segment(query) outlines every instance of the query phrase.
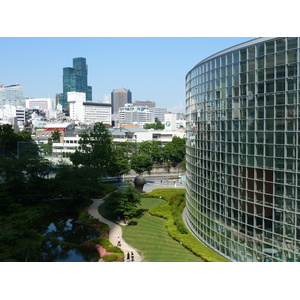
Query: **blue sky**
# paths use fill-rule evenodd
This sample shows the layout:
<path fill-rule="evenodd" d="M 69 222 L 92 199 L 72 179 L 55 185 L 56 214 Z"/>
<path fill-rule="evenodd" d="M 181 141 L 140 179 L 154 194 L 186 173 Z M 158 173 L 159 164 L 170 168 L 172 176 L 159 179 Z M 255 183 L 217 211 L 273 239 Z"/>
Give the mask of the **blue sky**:
<path fill-rule="evenodd" d="M 54 98 L 56 93 L 62 92 L 62 67 L 72 67 L 72 58 L 77 57 L 86 57 L 88 66 L 88 83 L 93 89 L 93 101 L 104 101 L 104 94 L 109 94 L 112 90 L 124 87 L 131 90 L 133 100 L 148 100 L 155 101 L 157 107 L 169 108 L 174 112 L 184 112 L 185 92 L 185 77 L 188 71 L 205 58 L 219 51 L 242 42 L 253 39 L 249 37 L 0 37 L 0 55 L 1 59 L 0 78 L 0 84 L 7 85 L 17 83 L 22 84 L 24 89 L 24 96 L 36 98 L 49 97 Z"/>

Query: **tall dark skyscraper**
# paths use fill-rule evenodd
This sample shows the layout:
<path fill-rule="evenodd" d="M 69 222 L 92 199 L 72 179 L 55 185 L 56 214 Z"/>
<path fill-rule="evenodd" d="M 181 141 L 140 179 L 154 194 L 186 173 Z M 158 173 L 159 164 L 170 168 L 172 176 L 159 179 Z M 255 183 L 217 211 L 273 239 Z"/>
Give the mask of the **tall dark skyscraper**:
<path fill-rule="evenodd" d="M 124 106 L 127 103 L 132 103 L 132 93 L 128 90 L 124 88 L 120 89 L 114 89 L 111 94 L 112 113 L 112 114 L 116 114 L 119 112 L 119 108 Z"/>
<path fill-rule="evenodd" d="M 63 95 L 61 104 L 65 110 L 68 106 L 67 97 L 67 92 L 77 92 L 86 93 L 86 101 L 92 101 L 92 87 L 87 85 L 87 78 L 88 68 L 86 62 L 86 58 L 80 57 L 76 58 L 73 58 L 73 67 L 67 67 L 63 68 Z"/>

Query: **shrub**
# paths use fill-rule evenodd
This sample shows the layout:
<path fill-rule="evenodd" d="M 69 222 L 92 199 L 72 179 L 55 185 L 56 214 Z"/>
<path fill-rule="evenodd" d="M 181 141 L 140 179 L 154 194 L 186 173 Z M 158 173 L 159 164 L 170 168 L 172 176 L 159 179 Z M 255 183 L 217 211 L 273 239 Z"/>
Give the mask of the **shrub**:
<path fill-rule="evenodd" d="M 117 261 L 118 257 L 116 254 L 111 254 L 107 255 L 105 255 L 101 258 L 106 262 L 110 262 Z"/>
<path fill-rule="evenodd" d="M 99 193 L 100 191 L 101 195 L 108 195 L 108 194 L 113 192 L 118 189 L 117 188 L 117 187 L 111 184 L 102 182 L 100 183 L 99 183 L 98 187 L 99 189 Z"/>

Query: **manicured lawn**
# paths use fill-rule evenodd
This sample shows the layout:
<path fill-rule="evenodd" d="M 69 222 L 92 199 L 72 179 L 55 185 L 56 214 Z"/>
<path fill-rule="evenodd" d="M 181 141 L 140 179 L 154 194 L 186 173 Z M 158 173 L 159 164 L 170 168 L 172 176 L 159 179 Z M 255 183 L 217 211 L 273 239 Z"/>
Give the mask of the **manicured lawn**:
<path fill-rule="evenodd" d="M 141 207 L 137 208 L 145 210 L 142 217 L 133 220 L 137 222 L 137 225 L 129 225 L 123 227 L 123 237 L 126 242 L 139 250 L 142 254 L 145 262 L 201 262 L 202 260 L 193 254 L 169 236 L 165 227 L 166 220 L 158 217 L 150 216 L 148 210 L 153 207 L 162 205 L 166 203 L 164 200 L 151 198 L 144 198 L 141 203 Z"/>

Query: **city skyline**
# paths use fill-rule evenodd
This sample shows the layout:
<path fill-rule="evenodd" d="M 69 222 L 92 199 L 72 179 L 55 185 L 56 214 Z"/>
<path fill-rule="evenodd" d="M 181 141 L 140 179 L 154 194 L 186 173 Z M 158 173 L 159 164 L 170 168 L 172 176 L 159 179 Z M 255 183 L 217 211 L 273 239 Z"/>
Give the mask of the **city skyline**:
<path fill-rule="evenodd" d="M 93 86 L 93 102 L 104 101 L 104 96 L 111 93 L 113 89 L 127 88 L 132 92 L 132 101 L 139 100 L 146 100 L 155 101 L 157 107 L 164 107 L 175 113 L 185 111 L 185 74 L 202 59 L 221 50 L 252 39 L 251 37 L 170 37 L 166 38 L 159 37 L 155 38 L 149 37 L 72 37 L 68 38 L 36 37 L 1 37 L 0 42 L 2 46 L 0 51 L 2 62 L 0 73 L 0 84 L 7 85 L 18 83 L 24 87 L 24 98 L 55 98 L 56 93 L 63 93 L 62 76 L 62 69 L 71 65 L 74 57 L 85 57 L 88 63 L 89 85 Z"/>

